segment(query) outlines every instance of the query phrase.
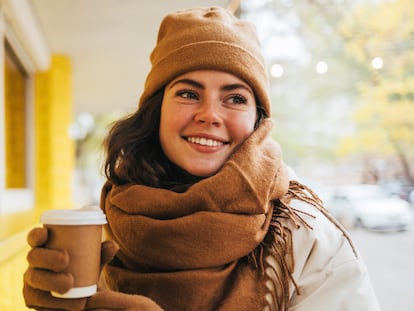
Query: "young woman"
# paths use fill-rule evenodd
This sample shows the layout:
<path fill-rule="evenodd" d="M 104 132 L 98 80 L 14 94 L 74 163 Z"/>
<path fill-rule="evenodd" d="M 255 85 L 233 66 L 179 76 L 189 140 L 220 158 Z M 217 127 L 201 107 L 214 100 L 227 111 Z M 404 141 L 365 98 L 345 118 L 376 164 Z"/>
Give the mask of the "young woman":
<path fill-rule="evenodd" d="M 272 122 L 266 70 L 255 31 L 251 24 L 236 18 L 224 9 L 214 7 L 191 9 L 170 14 L 162 21 L 156 46 L 151 56 L 152 68 L 147 78 L 137 111 L 114 125 L 106 140 L 107 156 L 105 166 L 107 181 L 103 188 L 101 206 L 109 221 L 106 230 L 109 240 L 103 244 L 102 258 L 103 266 L 101 290 L 88 299 L 56 299 L 48 291 L 66 292 L 72 285 L 70 276 L 60 273 L 69 260 L 63 251 L 42 249 L 47 240 L 47 229 L 36 228 L 29 235 L 29 243 L 33 247 L 28 256 L 29 267 L 25 275 L 24 293 L 27 305 L 38 309 L 91 310 L 164 310 L 169 311 L 210 310 L 240 311 L 263 310 L 379 310 L 365 267 L 348 235 L 328 213 L 316 195 L 308 188 L 289 178 L 278 144 L 271 138 Z"/>

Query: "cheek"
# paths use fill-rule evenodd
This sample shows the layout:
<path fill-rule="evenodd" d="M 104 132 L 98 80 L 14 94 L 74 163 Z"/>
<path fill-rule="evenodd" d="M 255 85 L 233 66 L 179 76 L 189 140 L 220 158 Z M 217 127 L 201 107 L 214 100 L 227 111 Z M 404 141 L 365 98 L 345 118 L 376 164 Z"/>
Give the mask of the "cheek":
<path fill-rule="evenodd" d="M 185 116 L 182 112 L 172 109 L 167 105 L 162 105 L 161 111 L 160 122 L 159 137 L 162 149 L 167 152 L 169 145 L 172 144 L 179 134 L 182 127 L 183 127 Z"/>
<path fill-rule="evenodd" d="M 230 118 L 228 120 L 227 126 L 232 136 L 234 141 L 240 142 L 242 141 L 254 131 L 254 127 L 256 119 L 255 114 L 256 113 L 251 113 L 253 114 L 248 114 L 241 116 Z"/>
<path fill-rule="evenodd" d="M 161 107 L 160 129 L 159 133 L 160 137 L 161 148 L 165 151 L 165 144 L 168 140 L 167 135 L 170 131 L 169 130 L 171 122 L 169 119 L 169 114 L 164 107 L 165 107 L 164 102 Z"/>
<path fill-rule="evenodd" d="M 161 108 L 160 117 L 160 127 L 164 127 L 163 128 L 168 131 L 169 128 L 178 128 L 181 123 L 182 123 L 186 116 L 185 111 L 178 106 L 176 105 L 171 104 L 167 102 L 163 101 Z"/>
<path fill-rule="evenodd" d="M 164 108 L 162 108 L 161 111 L 160 126 L 159 133 L 161 145 L 163 149 L 165 149 L 165 145 L 168 141 L 168 135 L 173 131 L 174 121 L 171 117 L 173 115 Z"/>

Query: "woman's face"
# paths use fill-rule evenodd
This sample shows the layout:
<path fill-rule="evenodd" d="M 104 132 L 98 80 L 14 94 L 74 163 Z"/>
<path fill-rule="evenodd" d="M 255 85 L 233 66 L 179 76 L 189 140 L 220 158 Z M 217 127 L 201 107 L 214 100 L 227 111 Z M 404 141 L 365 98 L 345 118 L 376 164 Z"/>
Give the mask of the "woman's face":
<path fill-rule="evenodd" d="M 192 175 L 203 177 L 211 176 L 219 170 L 237 146 L 253 131 L 256 118 L 256 103 L 253 91 L 244 81 L 229 73 L 211 70 L 199 70 L 186 73 L 177 77 L 166 86 L 161 109 L 160 140 L 163 151 L 171 161 Z"/>

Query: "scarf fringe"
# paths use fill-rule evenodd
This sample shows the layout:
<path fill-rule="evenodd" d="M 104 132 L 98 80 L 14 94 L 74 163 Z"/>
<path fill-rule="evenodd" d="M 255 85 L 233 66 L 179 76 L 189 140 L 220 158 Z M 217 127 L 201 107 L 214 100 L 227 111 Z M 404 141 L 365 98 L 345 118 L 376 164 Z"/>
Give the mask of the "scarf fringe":
<path fill-rule="evenodd" d="M 282 219 L 287 219 L 297 228 L 304 226 L 313 231 L 313 229 L 303 218 L 301 214 L 314 218 L 315 216 L 305 212 L 292 208 L 290 205 L 291 200 L 296 199 L 302 201 L 311 205 L 321 212 L 341 231 L 349 243 L 355 255 L 359 257 L 356 248 L 349 235 L 344 228 L 323 206 L 323 202 L 311 189 L 297 181 L 291 180 L 289 184 L 289 190 L 283 199 L 274 201 L 274 206 L 273 213 L 268 233 L 262 242 L 248 257 L 249 262 L 255 266 L 263 275 L 267 274 L 274 287 L 270 289 L 273 303 L 266 306 L 271 310 L 287 311 L 289 307 L 291 283 L 299 296 L 300 290 L 293 277 L 295 264 L 293 250 L 292 231 L 281 222 Z M 276 267 L 265 259 L 270 255 L 276 260 Z M 271 269 L 273 277 L 269 276 L 265 269 Z"/>

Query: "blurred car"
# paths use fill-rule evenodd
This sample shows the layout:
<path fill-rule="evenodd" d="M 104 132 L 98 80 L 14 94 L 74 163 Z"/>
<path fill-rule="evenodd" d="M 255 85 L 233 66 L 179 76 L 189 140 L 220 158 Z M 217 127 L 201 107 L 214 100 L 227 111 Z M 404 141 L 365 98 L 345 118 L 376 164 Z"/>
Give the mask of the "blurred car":
<path fill-rule="evenodd" d="M 358 185 L 343 186 L 336 188 L 332 195 L 326 202 L 326 206 L 333 216 L 343 224 L 346 228 L 361 227 L 374 230 L 389 231 L 406 231 L 413 221 L 413 212 L 410 207 L 409 203 L 395 196 L 389 195 L 381 187 L 374 185 L 362 184 Z"/>
<path fill-rule="evenodd" d="M 414 204 L 414 190 L 412 190 L 409 195 L 409 201 L 413 206 Z"/>
<path fill-rule="evenodd" d="M 382 181 L 379 185 L 385 190 L 392 194 L 396 195 L 402 199 L 407 201 L 410 202 L 410 194 L 414 189 L 414 184 L 411 182 L 404 179 L 396 179 L 394 180 L 390 180 Z"/>

